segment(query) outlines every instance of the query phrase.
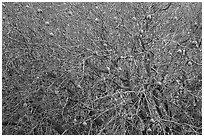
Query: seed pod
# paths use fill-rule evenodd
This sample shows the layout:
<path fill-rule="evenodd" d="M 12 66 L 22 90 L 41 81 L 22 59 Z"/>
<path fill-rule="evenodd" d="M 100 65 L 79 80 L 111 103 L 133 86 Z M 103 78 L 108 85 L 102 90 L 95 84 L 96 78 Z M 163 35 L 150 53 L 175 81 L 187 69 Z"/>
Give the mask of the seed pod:
<path fill-rule="evenodd" d="M 163 116 L 163 115 L 159 107 L 157 106 L 156 105 L 156 109 L 161 119 Z"/>
<path fill-rule="evenodd" d="M 169 115 L 169 107 L 167 103 L 168 102 L 164 102 L 164 107 L 168 115 Z"/>
<path fill-rule="evenodd" d="M 145 61 L 145 65 L 144 63 L 146 71 L 149 77 L 151 74 L 151 68 L 150 61 L 147 61 L 146 63 Z"/>
<path fill-rule="evenodd" d="M 151 51 L 149 51 L 147 55 L 147 56 L 151 62 L 152 61 L 154 60 L 154 53 Z"/>

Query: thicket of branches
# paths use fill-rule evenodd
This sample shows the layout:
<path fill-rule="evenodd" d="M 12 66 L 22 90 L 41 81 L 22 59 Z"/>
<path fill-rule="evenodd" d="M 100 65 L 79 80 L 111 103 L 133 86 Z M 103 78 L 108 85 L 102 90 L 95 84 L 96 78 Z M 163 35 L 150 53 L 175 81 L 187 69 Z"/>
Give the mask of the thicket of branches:
<path fill-rule="evenodd" d="M 202 37 L 202 3 L 2 3 L 2 114 L 3 134 L 52 135 L 50 134 L 94 135 L 98 134 L 131 135 L 189 135 L 202 134 Z"/>

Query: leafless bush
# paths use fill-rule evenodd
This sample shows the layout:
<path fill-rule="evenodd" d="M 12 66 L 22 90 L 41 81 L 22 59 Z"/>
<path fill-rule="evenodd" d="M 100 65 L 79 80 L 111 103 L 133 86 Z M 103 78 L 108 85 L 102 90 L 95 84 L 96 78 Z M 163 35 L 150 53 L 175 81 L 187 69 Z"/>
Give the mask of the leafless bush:
<path fill-rule="evenodd" d="M 3 52 L 2 61 L 3 65 L 2 88 L 2 118 L 3 134 L 49 135 L 53 134 L 68 135 L 105 135 L 109 134 L 120 135 L 173 135 L 202 134 L 202 71 L 201 53 L 202 41 L 201 3 L 95 3 L 16 3 L 3 3 Z"/>

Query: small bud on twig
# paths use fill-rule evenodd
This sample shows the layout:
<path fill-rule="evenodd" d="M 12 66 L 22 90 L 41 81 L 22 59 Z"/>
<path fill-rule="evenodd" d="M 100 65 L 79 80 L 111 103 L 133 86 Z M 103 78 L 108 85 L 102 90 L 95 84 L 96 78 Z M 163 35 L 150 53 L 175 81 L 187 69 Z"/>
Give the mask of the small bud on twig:
<path fill-rule="evenodd" d="M 37 9 L 38 14 L 39 13 L 40 13 L 44 12 L 40 9 Z"/>
<path fill-rule="evenodd" d="M 54 33 L 51 32 L 50 35 L 52 38 L 54 35 Z"/>
<path fill-rule="evenodd" d="M 46 26 L 49 26 L 50 24 L 47 20 L 45 23 Z"/>
<path fill-rule="evenodd" d="M 84 126 L 87 126 L 87 122 L 85 120 L 83 123 Z"/>

